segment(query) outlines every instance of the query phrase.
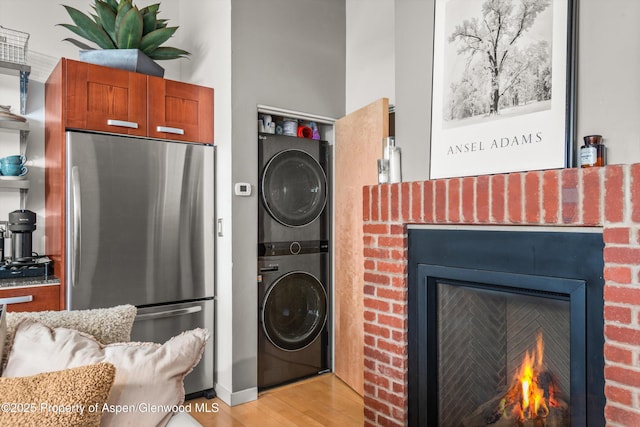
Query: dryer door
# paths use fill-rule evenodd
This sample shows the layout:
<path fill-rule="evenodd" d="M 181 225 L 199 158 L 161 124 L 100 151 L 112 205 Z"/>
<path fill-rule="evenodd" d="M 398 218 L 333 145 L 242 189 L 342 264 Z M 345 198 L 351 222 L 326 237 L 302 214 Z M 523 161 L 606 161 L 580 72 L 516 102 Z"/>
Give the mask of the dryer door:
<path fill-rule="evenodd" d="M 327 295 L 321 283 L 310 274 L 302 272 L 292 272 L 281 277 L 270 287 L 264 299 L 262 310 L 262 323 L 265 334 L 272 344 L 283 350 L 294 351 L 302 349 L 309 345 L 318 338 L 325 324 L 327 315 Z"/>
<path fill-rule="evenodd" d="M 327 194 L 327 187 L 326 176 L 321 166 L 313 157 L 301 150 L 291 149 L 282 151 L 271 158 L 265 167 L 262 179 L 262 199 L 267 210 L 272 217 L 285 226 L 296 227 L 304 226 L 314 221 L 322 212 L 326 204 Z"/>

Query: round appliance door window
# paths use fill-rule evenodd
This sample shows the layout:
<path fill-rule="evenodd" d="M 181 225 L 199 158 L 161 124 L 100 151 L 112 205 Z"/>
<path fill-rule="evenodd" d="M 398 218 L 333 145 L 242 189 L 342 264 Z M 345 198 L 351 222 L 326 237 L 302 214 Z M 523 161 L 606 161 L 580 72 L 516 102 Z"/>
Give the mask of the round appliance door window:
<path fill-rule="evenodd" d="M 294 227 L 304 226 L 315 220 L 322 212 L 326 203 L 326 177 L 320 164 L 310 155 L 302 151 L 293 149 L 280 152 L 271 158 L 265 168 L 262 180 L 262 196 L 264 205 L 272 217 L 283 225 Z"/>
<path fill-rule="evenodd" d="M 267 292 L 263 304 L 262 316 L 264 332 L 273 345 L 283 350 L 292 351 L 300 350 L 313 342 L 319 335 L 325 323 L 327 314 L 327 296 L 320 282 L 310 274 L 301 272 L 293 272 L 279 278 Z"/>

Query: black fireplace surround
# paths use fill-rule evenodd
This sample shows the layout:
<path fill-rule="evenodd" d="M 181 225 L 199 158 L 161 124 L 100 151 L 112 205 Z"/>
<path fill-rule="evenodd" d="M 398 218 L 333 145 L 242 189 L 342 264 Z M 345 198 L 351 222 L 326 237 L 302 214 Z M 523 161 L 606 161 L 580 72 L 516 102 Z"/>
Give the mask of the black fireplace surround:
<path fill-rule="evenodd" d="M 408 404 L 410 426 L 441 426 L 439 412 L 447 408 L 439 408 L 439 322 L 438 289 L 444 286 L 471 292 L 520 295 L 535 301 L 541 301 L 540 306 L 559 304 L 567 308 L 568 352 L 569 404 L 572 427 L 600 427 L 605 425 L 604 410 L 604 390 L 603 249 L 604 245 L 601 230 L 582 228 L 538 231 L 533 227 L 477 227 L 417 226 L 408 230 Z M 481 322 L 472 326 L 482 328 Z"/>

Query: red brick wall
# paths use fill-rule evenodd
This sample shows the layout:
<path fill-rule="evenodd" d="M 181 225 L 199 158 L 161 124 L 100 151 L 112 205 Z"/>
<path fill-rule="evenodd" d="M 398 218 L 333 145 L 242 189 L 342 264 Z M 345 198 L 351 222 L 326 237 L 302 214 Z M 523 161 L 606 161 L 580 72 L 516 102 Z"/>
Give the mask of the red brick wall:
<path fill-rule="evenodd" d="M 605 415 L 609 426 L 640 426 L 640 164 L 607 166 L 603 168 L 551 170 L 488 176 L 457 178 L 363 187 L 364 209 L 363 215 L 365 270 L 364 276 L 365 380 L 365 424 L 371 426 L 404 426 L 407 419 L 407 224 L 535 225 L 556 226 L 594 226 L 603 228 L 605 272 L 605 392 L 607 400 Z"/>

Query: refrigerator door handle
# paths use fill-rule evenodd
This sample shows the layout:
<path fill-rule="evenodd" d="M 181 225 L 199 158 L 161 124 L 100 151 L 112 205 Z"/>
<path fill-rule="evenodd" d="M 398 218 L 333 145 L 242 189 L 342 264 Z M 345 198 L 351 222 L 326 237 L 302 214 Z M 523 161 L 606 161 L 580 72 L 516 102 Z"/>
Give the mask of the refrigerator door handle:
<path fill-rule="evenodd" d="M 76 287 L 79 274 L 81 250 L 80 251 L 81 237 L 81 196 L 78 166 L 73 166 L 71 170 L 72 196 L 73 208 L 72 212 L 73 222 L 73 253 L 71 258 L 72 262 L 71 269 L 71 286 Z"/>
<path fill-rule="evenodd" d="M 157 132 L 172 133 L 170 134 L 184 135 L 184 129 L 171 127 L 161 126 L 157 126 Z"/>
<path fill-rule="evenodd" d="M 134 122 L 118 120 L 110 119 L 107 120 L 107 125 L 112 126 L 124 127 L 127 128 L 138 129 L 138 123 Z"/>
<path fill-rule="evenodd" d="M 171 310 L 167 310 L 158 312 L 150 313 L 139 314 L 135 316 L 135 321 L 143 320 L 156 319 L 161 318 L 178 316 L 190 314 L 195 313 L 202 311 L 202 305 L 185 308 Z"/>

